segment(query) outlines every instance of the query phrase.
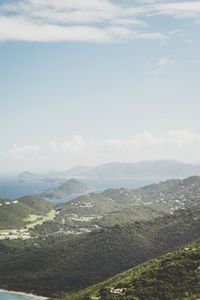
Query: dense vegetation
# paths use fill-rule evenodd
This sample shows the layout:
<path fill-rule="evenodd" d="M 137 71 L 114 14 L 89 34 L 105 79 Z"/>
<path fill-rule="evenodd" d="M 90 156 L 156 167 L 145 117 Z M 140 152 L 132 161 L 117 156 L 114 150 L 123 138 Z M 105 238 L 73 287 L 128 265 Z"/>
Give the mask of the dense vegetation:
<path fill-rule="evenodd" d="M 79 236 L 74 236 L 70 235 L 66 237 L 56 238 L 48 238 L 45 240 L 27 242 L 27 247 L 22 247 L 13 253 L 9 250 L 7 255 L 8 244 L 5 247 L 5 242 L 0 242 L 0 249 L 6 249 L 1 252 L 0 267 L 0 287 L 3 288 L 28 291 L 34 291 L 46 295 L 50 295 L 62 292 L 83 288 L 101 281 L 120 272 L 124 271 L 154 257 L 175 249 L 180 246 L 196 239 L 200 238 L 200 207 L 196 206 L 190 209 L 177 211 L 174 215 L 166 215 L 153 221 L 143 222 L 136 222 L 122 226 L 118 225 L 85 235 Z"/>
<path fill-rule="evenodd" d="M 197 177 L 191 177 L 184 180 L 170 180 L 138 189 L 129 190 L 125 189 L 109 189 L 101 193 L 91 193 L 88 195 L 84 195 L 73 200 L 68 203 L 61 204 L 57 206 L 57 210 L 59 213 L 54 221 L 37 228 L 39 234 L 48 234 L 55 233 L 67 232 L 78 233 L 91 231 L 109 226 L 113 226 L 117 224 L 124 224 L 137 221 L 151 220 L 167 213 L 173 214 L 177 209 L 183 209 L 200 203 L 200 177 L 196 176 Z"/>
<path fill-rule="evenodd" d="M 50 203 L 45 200 L 44 200 L 39 197 L 29 195 L 31 196 L 26 196 L 16 200 L 17 201 L 0 200 L 0 230 L 3 229 L 7 229 L 18 228 L 24 226 L 26 223 L 25 219 L 30 215 L 32 214 L 43 215 L 47 214 L 53 207 Z"/>
<path fill-rule="evenodd" d="M 5 239 L 0 242 L 0 288 L 32 292 L 50 296 L 55 296 L 65 292 L 70 293 L 97 283 L 155 257 L 176 249 L 185 244 L 200 239 L 200 177 L 191 177 L 184 180 L 171 180 L 139 189 L 130 190 L 122 189 L 110 189 L 98 194 L 93 193 L 79 197 L 65 204 L 60 204 L 55 207 L 50 203 L 36 196 L 28 196 L 12 202 L 4 200 L 0 201 L 0 229 L 26 227 L 29 232 L 30 240 L 20 241 L 20 235 L 16 235 L 16 240 L 9 241 Z M 174 294 L 173 286 L 166 292 L 170 284 L 165 277 L 166 269 L 160 274 L 161 265 L 153 264 L 154 268 L 145 276 L 131 276 L 131 281 L 123 287 L 123 279 L 112 286 L 102 286 L 103 290 L 96 290 L 94 295 L 86 296 L 89 290 L 67 297 L 85 297 L 82 299 L 98 299 L 101 295 L 101 299 L 118 299 L 151 299 L 166 300 L 177 299 L 163 296 L 167 293 L 173 297 L 181 298 L 183 294 Z M 117 296 L 111 292 L 111 288 L 115 288 L 120 284 L 124 290 L 122 294 Z M 162 291 L 162 297 L 156 299 L 153 295 L 159 286 Z M 184 293 L 192 294 L 195 290 L 183 289 Z M 157 273 L 162 278 L 163 282 L 158 281 Z M 169 281 L 175 277 L 174 281 L 178 285 L 175 274 Z M 176 270 L 168 268 L 172 274 Z"/>
<path fill-rule="evenodd" d="M 124 224 L 137 221 L 151 220 L 167 213 L 173 213 L 178 209 L 184 209 L 190 206 L 200 203 L 200 177 L 195 176 L 182 180 L 170 180 L 138 189 L 131 190 L 121 189 L 110 189 L 101 193 L 85 195 L 77 198 L 67 203 L 61 204 L 56 207 L 57 212 L 55 217 L 42 225 L 35 226 L 35 234 L 44 236 L 51 235 L 69 233 L 76 233 L 89 232 L 98 229 L 117 224 Z M 38 214 L 45 215 L 53 207 L 48 202 L 36 196 L 29 196 L 18 200 L 17 204 L 8 200 L 10 205 L 4 205 L 7 201 L 0 201 L 0 229 L 15 229 L 24 226 L 24 220 L 31 214 Z M 80 184 L 75 180 L 71 180 L 59 187 L 45 192 L 46 193 L 51 191 L 59 196 L 68 191 L 70 187 L 75 188 Z"/>
<path fill-rule="evenodd" d="M 161 257 L 156 258 L 116 276 L 102 283 L 74 294 L 66 295 L 62 298 L 65 300 L 80 300 L 93 299 L 116 300 L 114 299 L 125 300 L 131 299 L 140 300 L 176 300 L 197 299 L 200 295 L 200 270 L 198 271 L 200 264 L 200 242 L 196 242 L 184 247 L 175 252 L 169 253 Z"/>

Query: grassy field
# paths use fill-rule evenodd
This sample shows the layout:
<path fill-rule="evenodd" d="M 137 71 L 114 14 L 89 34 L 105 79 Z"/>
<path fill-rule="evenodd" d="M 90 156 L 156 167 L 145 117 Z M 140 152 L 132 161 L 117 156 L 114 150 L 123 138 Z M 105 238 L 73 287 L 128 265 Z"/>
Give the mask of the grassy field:
<path fill-rule="evenodd" d="M 34 229 L 36 225 L 41 225 L 45 222 L 47 221 L 51 221 L 55 218 L 56 214 L 56 212 L 55 210 L 51 210 L 47 215 L 41 215 L 33 214 L 29 215 L 29 217 L 24 219 L 25 224 L 24 228 L 25 227 L 28 229 Z M 2 235 L 8 233 L 10 234 L 14 232 L 12 231 L 16 231 L 16 233 L 19 233 L 19 228 L 14 229 L 12 228 L 8 229 L 0 229 L 0 235 Z"/>
<path fill-rule="evenodd" d="M 44 222 L 53 220 L 54 219 L 56 215 L 56 211 L 55 210 L 51 210 L 48 214 L 43 216 L 34 214 L 30 215 L 29 216 L 29 217 L 25 219 L 26 220 L 24 221 L 29 223 L 25 226 L 29 229 L 32 229 L 36 227 L 34 226 L 41 225 L 44 223 Z"/>

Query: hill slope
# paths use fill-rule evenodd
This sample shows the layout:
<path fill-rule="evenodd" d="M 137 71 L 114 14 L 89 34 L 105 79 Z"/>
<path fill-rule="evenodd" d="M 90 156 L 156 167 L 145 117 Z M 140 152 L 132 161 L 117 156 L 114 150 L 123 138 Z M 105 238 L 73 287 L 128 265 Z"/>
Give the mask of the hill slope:
<path fill-rule="evenodd" d="M 50 295 L 67 291 L 83 288 L 101 281 L 127 269 L 137 265 L 152 258 L 172 250 L 196 239 L 200 238 L 200 207 L 193 207 L 192 209 L 177 211 L 173 216 L 168 215 L 150 222 L 138 222 L 124 226 L 117 225 L 113 227 L 89 234 L 80 236 L 70 236 L 46 240 L 42 247 L 35 240 L 34 244 L 27 248 L 18 255 L 5 253 L 1 253 L 0 266 L 0 288 L 29 291 L 33 290 L 44 295 Z M 0 245 L 0 249 L 4 247 Z"/>
<path fill-rule="evenodd" d="M 21 227 L 25 225 L 25 219 L 30 215 L 35 214 L 40 215 L 44 215 L 48 213 L 53 207 L 49 202 L 39 197 L 35 196 L 25 196 L 14 201 L 2 200 L 0 200 L 0 230 L 3 229 L 8 229 L 17 228 Z"/>
<path fill-rule="evenodd" d="M 190 177 L 183 180 L 170 180 L 147 186 L 143 188 L 130 190 L 124 189 L 110 189 L 100 193 L 91 193 L 88 195 L 81 196 L 69 202 L 59 206 L 60 212 L 57 218 L 57 221 L 65 219 L 64 225 L 60 224 L 63 230 L 77 232 L 77 228 L 82 227 L 90 231 L 100 227 L 111 226 L 118 224 L 143 220 L 149 220 L 167 213 L 173 214 L 177 209 L 183 209 L 200 203 L 200 177 L 196 176 L 197 177 Z"/>
<path fill-rule="evenodd" d="M 174 252 L 154 259 L 116 276 L 102 283 L 82 291 L 73 295 L 67 295 L 63 298 L 64 300 L 99 299 L 110 300 L 119 299 L 123 300 L 127 299 L 152 300 L 172 300 L 179 299 L 177 300 L 196 299 L 200 296 L 200 271 L 196 271 L 200 265 L 200 242 L 195 242 Z"/>

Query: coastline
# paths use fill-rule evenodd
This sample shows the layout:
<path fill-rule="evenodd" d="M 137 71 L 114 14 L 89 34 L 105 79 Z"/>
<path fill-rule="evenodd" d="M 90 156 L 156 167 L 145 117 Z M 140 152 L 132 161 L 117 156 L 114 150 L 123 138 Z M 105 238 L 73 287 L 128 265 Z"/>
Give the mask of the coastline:
<path fill-rule="evenodd" d="M 29 293 L 22 292 L 16 291 L 12 291 L 1 289 L 0 288 L 0 293 L 14 294 L 28 297 L 32 298 L 36 300 L 45 300 L 49 298 L 47 297 L 41 296 Z"/>

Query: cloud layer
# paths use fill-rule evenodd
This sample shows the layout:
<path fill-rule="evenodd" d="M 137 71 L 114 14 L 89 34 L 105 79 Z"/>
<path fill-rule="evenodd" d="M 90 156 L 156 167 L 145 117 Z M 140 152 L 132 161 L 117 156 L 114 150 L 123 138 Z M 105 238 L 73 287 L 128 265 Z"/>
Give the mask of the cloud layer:
<path fill-rule="evenodd" d="M 161 1 L 130 1 L 130 5 L 125 5 L 122 0 L 120 5 L 113 0 L 56 0 L 17 0 L 15 1 L 4 1 L 0 6 L 0 40 L 5 41 L 51 42 L 76 41 L 102 43 L 139 39 L 162 40 L 168 38 L 168 33 L 150 30 L 150 19 L 157 15 L 165 15 L 175 17 L 182 17 L 199 19 L 200 13 L 200 1 L 194 1 L 187 2 L 183 1 L 173 2 L 169 1 L 165 2 Z"/>
<path fill-rule="evenodd" d="M 85 164 L 94 165 L 102 163 L 115 161 L 122 162 L 134 162 L 142 160 L 173 159 L 188 162 L 200 162 L 200 134 L 185 130 L 181 130 L 177 131 L 170 131 L 160 135 L 154 135 L 149 132 L 143 132 L 134 136 L 129 139 L 114 139 L 100 140 L 85 139 L 79 135 L 75 135 L 70 139 L 62 142 L 52 141 L 47 146 L 31 145 L 18 145 L 14 144 L 6 153 L 1 153 L 0 158 L 2 163 L 12 164 L 12 166 L 20 166 L 20 168 L 43 169 L 59 168 L 64 169 L 79 164 Z"/>

